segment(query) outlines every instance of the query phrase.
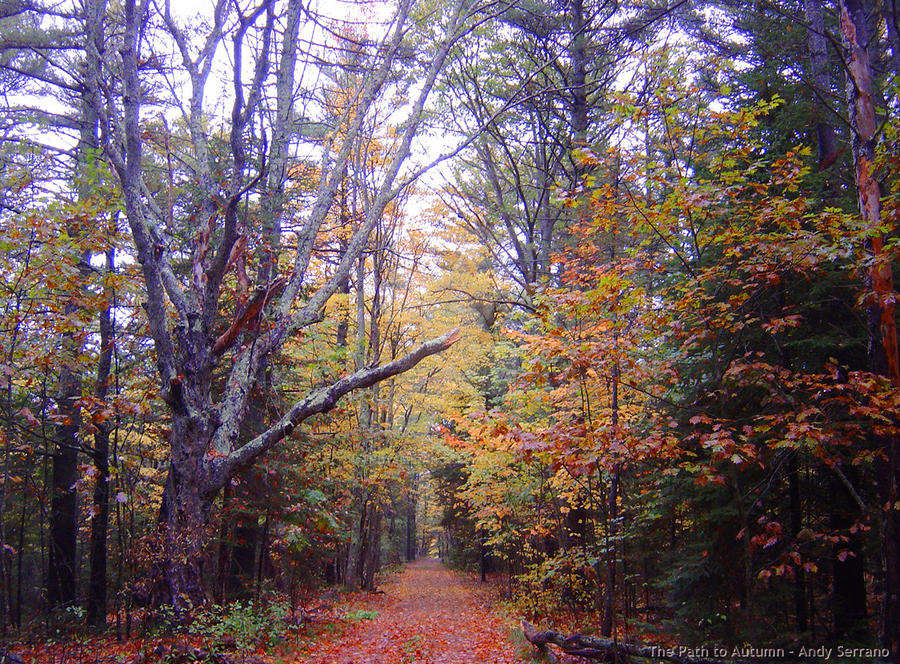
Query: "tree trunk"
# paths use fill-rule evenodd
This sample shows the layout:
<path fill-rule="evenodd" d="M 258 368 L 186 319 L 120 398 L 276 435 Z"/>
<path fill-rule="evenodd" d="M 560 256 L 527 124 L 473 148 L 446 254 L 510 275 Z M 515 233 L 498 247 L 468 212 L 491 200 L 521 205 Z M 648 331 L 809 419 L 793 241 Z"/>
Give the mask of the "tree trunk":
<path fill-rule="evenodd" d="M 95 467 L 98 471 L 93 496 L 93 512 L 90 524 L 90 566 L 87 605 L 87 623 L 93 626 L 104 626 L 106 621 L 107 591 L 107 539 L 109 515 L 110 480 L 109 465 L 109 430 L 104 426 L 94 437 L 95 448 L 92 457 Z"/>
<path fill-rule="evenodd" d="M 830 506 L 829 525 L 832 531 L 849 536 L 849 541 L 836 543 L 833 547 L 832 554 L 833 573 L 832 600 L 833 624 L 834 637 L 837 641 L 846 640 L 854 642 L 863 642 L 867 636 L 866 623 L 866 587 L 864 577 L 865 568 L 862 543 L 857 535 L 849 535 L 849 530 L 860 517 L 859 509 L 846 486 L 833 476 L 830 481 Z M 855 484 L 855 469 L 849 466 L 845 471 L 849 480 Z"/>
<path fill-rule="evenodd" d="M 874 170 L 875 148 L 877 136 L 873 75 L 867 48 L 870 40 L 867 19 L 873 8 L 863 0 L 840 0 L 840 22 L 847 53 L 848 82 L 847 91 L 856 182 L 861 216 L 866 227 L 876 229 L 881 225 L 880 188 Z M 867 313 L 869 336 L 869 363 L 871 372 L 888 377 L 895 388 L 900 387 L 900 359 L 898 353 L 891 254 L 884 249 L 885 237 L 875 231 L 867 241 L 866 251 L 872 258 L 865 286 L 871 292 Z M 884 566 L 884 599 L 882 623 L 882 638 L 895 660 L 900 658 L 900 511 L 891 508 L 884 510 L 882 526 L 882 558 Z M 874 439 L 875 445 L 884 449 L 887 454 L 876 461 L 881 504 L 894 505 L 898 497 L 897 440 Z"/>
<path fill-rule="evenodd" d="M 569 50 L 569 56 L 571 60 L 571 79 L 569 83 L 571 98 L 571 115 L 573 148 L 584 148 L 587 144 L 587 133 L 589 121 L 588 114 L 587 75 L 588 62 L 587 53 L 587 32 L 588 27 L 585 16 L 583 0 L 571 0 L 571 38 Z"/>
<path fill-rule="evenodd" d="M 799 541 L 797 537 L 803 527 L 802 520 L 802 507 L 800 491 L 800 476 L 797 450 L 790 450 L 788 464 L 788 484 L 791 534 L 795 541 Z M 798 632 L 802 633 L 808 630 L 808 614 L 806 598 L 806 581 L 805 570 L 802 564 L 797 564 L 794 570 L 795 575 L 793 593 L 794 608 Z"/>
<path fill-rule="evenodd" d="M 47 597 L 50 608 L 63 608 L 74 604 L 76 597 L 76 553 L 78 521 L 77 493 L 76 489 L 81 409 L 76 402 L 82 395 L 82 378 L 76 367 L 76 360 L 81 351 L 81 343 L 75 337 L 75 332 L 66 332 L 61 340 L 64 359 L 60 372 L 56 398 L 58 423 L 55 432 L 55 448 L 52 460 L 52 489 L 50 523 L 50 551 L 47 584 Z M 89 173 L 90 161 L 97 144 L 97 119 L 89 102 L 84 99 L 77 164 L 78 190 L 79 200 L 84 201 L 90 196 L 92 183 Z M 83 274 L 88 274 L 91 254 L 85 250 L 79 256 L 76 268 Z M 72 300 L 64 306 L 65 315 L 74 317 L 80 308 Z M 84 231 L 74 220 L 68 230 L 70 237 L 78 238 Z"/>
<path fill-rule="evenodd" d="M 898 0 L 885 0 L 881 4 L 883 17 L 885 22 L 889 44 L 891 49 L 891 56 L 890 65 L 893 71 L 894 77 L 900 77 L 900 8 Z"/>
<path fill-rule="evenodd" d="M 228 513 L 230 502 L 231 484 L 226 484 L 222 492 L 222 504 L 220 512 L 220 520 L 218 538 L 218 550 L 216 568 L 217 575 L 214 595 L 214 600 L 218 603 L 224 603 L 227 595 L 227 570 L 230 558 L 230 521 Z"/>
<path fill-rule="evenodd" d="M 485 532 L 481 531 L 479 533 L 479 565 L 480 579 L 482 583 L 487 582 L 488 553 L 487 542 L 486 544 L 487 536 Z"/>
<path fill-rule="evenodd" d="M 370 592 L 375 590 L 376 586 L 375 582 L 376 578 L 376 574 L 380 566 L 381 554 L 381 534 L 382 512 L 378 507 L 373 505 L 372 512 L 366 537 L 367 546 L 365 554 L 362 559 L 363 571 L 361 580 L 363 589 Z"/>
<path fill-rule="evenodd" d="M 365 546 L 364 540 L 366 529 L 368 500 L 364 498 L 359 501 L 359 517 L 357 531 L 356 535 L 352 537 L 348 547 L 347 558 L 347 564 L 345 578 L 345 585 L 352 590 L 358 587 L 361 575 L 361 562 L 363 558 Z"/>
<path fill-rule="evenodd" d="M 254 524 L 246 524 L 240 517 L 233 530 L 233 540 L 230 550 L 230 556 L 228 561 L 226 587 L 232 597 L 247 589 L 253 578 L 254 567 L 256 559 L 257 543 L 259 539 L 259 533 Z"/>
<path fill-rule="evenodd" d="M 900 485 L 900 466 L 896 440 L 890 440 L 889 457 L 878 462 L 878 479 L 881 497 L 886 503 L 895 507 L 886 511 L 882 526 L 882 556 L 884 564 L 884 603 L 882 611 L 882 638 L 884 645 L 890 649 L 894 662 L 900 662 L 900 516 L 896 507 L 898 498 L 898 485 Z"/>
<path fill-rule="evenodd" d="M 406 503 L 406 558 L 407 562 L 413 562 L 416 558 L 416 518 L 415 511 L 416 503 L 412 490 L 407 494 Z"/>
<path fill-rule="evenodd" d="M 816 89 L 816 93 L 827 99 L 831 94 L 832 89 L 825 26 L 823 4 L 818 0 L 804 0 L 803 4 L 806 16 L 807 28 L 807 36 L 810 64 L 810 78 Z M 835 161 L 838 155 L 837 139 L 833 126 L 825 116 L 829 112 L 823 103 L 815 106 L 815 130 L 820 171 L 824 170 Z"/>
<path fill-rule="evenodd" d="M 22 505 L 19 519 L 18 550 L 16 560 L 17 567 L 16 576 L 16 595 L 15 610 L 11 620 L 17 629 L 21 629 L 24 604 L 23 591 L 23 571 L 27 501 L 23 495 Z M 10 583 L 10 593 L 12 587 Z"/>
<path fill-rule="evenodd" d="M 81 379 L 69 366 L 61 368 L 57 398 L 58 413 L 61 423 L 56 426 L 55 439 L 56 448 L 52 457 L 51 503 L 50 518 L 50 540 L 47 583 L 47 597 L 50 608 L 64 608 L 74 604 L 76 596 L 76 580 L 75 573 L 77 530 L 77 495 L 75 484 L 78 478 L 77 466 L 78 434 L 80 426 L 80 409 L 73 403 L 81 394 Z"/>
<path fill-rule="evenodd" d="M 606 545 L 606 583 L 604 595 L 604 610 L 601 628 L 601 636 L 610 637 L 613 633 L 615 605 L 616 577 L 618 522 L 617 500 L 619 479 L 621 470 L 621 464 L 617 464 L 612 473 L 610 480 L 610 489 L 608 507 L 608 515 Z"/>
<path fill-rule="evenodd" d="M 607 515 L 606 544 L 606 583 L 603 620 L 601 627 L 601 636 L 608 637 L 613 635 L 615 602 L 618 526 L 618 492 L 622 463 L 618 461 L 612 469 L 610 480 Z M 617 356 L 613 361 L 610 384 L 610 420 L 614 436 L 619 437 L 620 410 L 618 383 L 620 379 L 620 366 Z M 618 349 L 618 315 L 614 316 L 613 334 L 613 348 Z M 615 262 L 615 234 L 610 241 L 610 264 Z"/>
<path fill-rule="evenodd" d="M 166 525 L 164 540 L 165 559 L 164 564 L 164 586 L 158 600 L 159 605 L 171 605 L 178 616 L 187 617 L 197 607 L 204 605 L 208 599 L 203 588 L 202 573 L 202 559 L 204 549 L 191 527 L 201 527 L 205 524 L 199 514 L 193 513 Z"/>
<path fill-rule="evenodd" d="M 208 599 L 203 586 L 202 570 L 207 548 L 205 544 L 209 540 L 210 504 L 207 498 L 202 494 L 198 477 L 187 473 L 173 461 L 164 493 L 163 523 L 161 523 L 163 548 L 160 562 L 162 574 L 162 586 L 158 602 L 172 606 L 178 616 L 187 616 L 196 607 L 205 604 Z"/>
<path fill-rule="evenodd" d="M 259 551 L 258 555 L 256 571 L 255 600 L 259 603 L 263 577 L 266 569 L 266 561 L 268 557 L 268 545 L 270 522 L 270 511 L 267 507 L 265 514 L 264 524 L 260 539 Z"/>
<path fill-rule="evenodd" d="M 110 477 L 109 468 L 110 433 L 112 422 L 104 418 L 95 425 L 99 428 L 94 436 L 94 447 L 92 458 L 97 474 L 93 498 L 93 513 L 90 526 L 90 572 L 87 605 L 87 623 L 94 626 L 105 626 L 107 598 L 107 536 L 109 516 Z M 100 350 L 94 394 L 99 400 L 104 401 L 108 395 L 112 361 L 114 332 L 111 309 L 115 294 L 107 293 L 108 306 L 100 313 Z M 112 249 L 107 254 L 107 271 L 111 273 L 114 269 L 114 253 Z"/>

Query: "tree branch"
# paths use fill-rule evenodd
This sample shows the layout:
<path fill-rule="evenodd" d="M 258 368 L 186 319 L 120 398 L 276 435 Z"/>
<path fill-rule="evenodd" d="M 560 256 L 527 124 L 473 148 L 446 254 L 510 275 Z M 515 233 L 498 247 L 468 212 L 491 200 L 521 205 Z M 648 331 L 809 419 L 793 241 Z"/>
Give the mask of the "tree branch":
<path fill-rule="evenodd" d="M 230 454 L 206 459 L 210 469 L 210 484 L 206 489 L 207 495 L 212 495 L 220 489 L 236 471 L 253 463 L 256 458 L 282 440 L 304 421 L 313 415 L 330 411 L 341 397 L 352 391 L 369 387 L 388 378 L 410 370 L 426 357 L 446 350 L 460 339 L 459 329 L 454 330 L 422 344 L 405 356 L 383 365 L 362 368 L 328 386 L 314 391 L 297 403 L 269 429 Z"/>

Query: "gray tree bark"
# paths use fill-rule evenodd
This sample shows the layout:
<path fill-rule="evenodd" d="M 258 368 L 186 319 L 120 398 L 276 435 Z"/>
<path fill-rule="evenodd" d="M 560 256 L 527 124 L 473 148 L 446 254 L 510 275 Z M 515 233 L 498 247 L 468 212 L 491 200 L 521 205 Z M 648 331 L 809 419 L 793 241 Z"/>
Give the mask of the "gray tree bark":
<path fill-rule="evenodd" d="M 832 84 L 829 66 L 828 45 L 823 4 L 817 0 L 804 0 L 803 4 L 806 17 L 807 39 L 810 63 L 810 79 L 816 89 L 816 93 L 823 99 L 831 98 Z M 834 163 L 838 155 L 838 145 L 834 126 L 829 120 L 827 107 L 824 103 L 816 104 L 816 120 L 815 131 L 817 143 L 820 171 Z"/>
<path fill-rule="evenodd" d="M 425 104 L 453 44 L 464 35 L 472 8 L 464 1 L 446 11 L 443 40 L 434 45 L 396 149 L 361 221 L 347 242 L 346 251 L 325 283 L 309 293 L 308 272 L 315 239 L 335 200 L 344 171 L 365 120 L 387 88 L 410 27 L 411 0 L 401 0 L 391 28 L 373 56 L 374 61 L 343 121 L 344 133 L 332 136 L 323 146 L 319 186 L 300 231 L 290 273 L 278 275 L 274 258 L 279 253 L 279 220 L 294 128 L 292 73 L 297 63 L 299 4 L 291 0 L 284 11 L 286 27 L 277 40 L 283 6 L 275 0 L 264 0 L 256 7 L 229 19 L 230 2 L 218 1 L 211 27 L 197 46 L 164 4 L 160 14 L 179 52 L 192 92 L 184 110 L 191 146 L 190 168 L 201 194 L 194 213 L 199 225 L 192 250 L 190 275 L 184 280 L 173 271 L 171 240 L 164 229 L 171 216 L 149 193 L 143 178 L 142 88 L 140 31 L 153 6 L 145 0 L 126 0 L 120 38 L 107 29 L 107 37 L 118 40 L 115 68 L 97 52 L 92 95 L 102 129 L 104 152 L 118 177 L 146 291 L 145 309 L 154 346 L 161 391 L 171 415 L 170 472 L 164 493 L 165 599 L 182 612 L 205 600 L 199 569 L 211 506 L 219 490 L 237 473 L 285 438 L 308 417 L 330 410 L 342 396 L 403 372 L 455 343 L 456 333 L 442 335 L 381 366 L 363 366 L 295 403 L 283 416 L 249 440 L 240 439 L 253 390 L 273 354 L 293 335 L 320 320 L 326 300 L 342 286 L 389 202 L 406 184 L 400 173 L 425 114 Z M 241 205 L 249 191 L 260 188 L 265 192 L 263 266 L 257 273 L 255 288 L 226 330 L 217 334 L 225 276 L 239 260 L 243 250 Z M 213 164 L 204 105 L 205 89 L 214 59 L 226 35 L 232 38 L 234 84 L 227 165 Z M 259 116 L 265 82 L 275 73 L 277 80 L 275 110 L 270 119 L 271 143 L 253 140 L 264 118 Z M 108 94 L 102 81 L 114 71 L 121 77 L 121 103 Z M 252 64 L 244 65 L 250 32 L 255 46 Z M 224 183 L 211 170 L 217 166 L 227 174 Z M 225 35 L 228 20 L 237 21 L 235 31 Z M 213 383 L 225 382 L 220 394 L 213 390 Z"/>

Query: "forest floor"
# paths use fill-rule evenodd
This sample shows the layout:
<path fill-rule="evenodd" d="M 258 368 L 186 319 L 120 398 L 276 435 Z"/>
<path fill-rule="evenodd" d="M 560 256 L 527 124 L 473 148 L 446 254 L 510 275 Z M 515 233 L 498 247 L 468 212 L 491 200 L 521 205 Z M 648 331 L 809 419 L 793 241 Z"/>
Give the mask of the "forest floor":
<path fill-rule="evenodd" d="M 404 565 L 399 571 L 384 576 L 378 593 L 360 592 L 341 594 L 333 605 L 321 604 L 300 627 L 291 629 L 274 648 L 251 648 L 238 652 L 226 650 L 224 661 L 235 664 L 464 664 L 517 664 L 534 661 L 533 650 L 518 633 L 518 625 L 494 611 L 496 586 L 480 584 L 474 578 L 448 569 L 435 559 L 423 559 Z M 194 634 L 118 640 L 112 635 L 66 635 L 49 642 L 13 645 L 12 650 L 27 664 L 153 664 L 210 661 L 206 656 L 214 642 L 230 635 Z"/>
<path fill-rule="evenodd" d="M 360 621 L 335 640 L 318 640 L 305 655 L 295 660 L 296 664 L 414 664 L 512 664 L 524 661 L 521 648 L 512 644 L 510 626 L 493 612 L 488 594 L 472 580 L 449 570 L 432 558 L 409 563 L 383 586 L 384 595 L 374 595 L 370 606 L 358 606 L 354 608 L 378 612 L 374 619 Z"/>

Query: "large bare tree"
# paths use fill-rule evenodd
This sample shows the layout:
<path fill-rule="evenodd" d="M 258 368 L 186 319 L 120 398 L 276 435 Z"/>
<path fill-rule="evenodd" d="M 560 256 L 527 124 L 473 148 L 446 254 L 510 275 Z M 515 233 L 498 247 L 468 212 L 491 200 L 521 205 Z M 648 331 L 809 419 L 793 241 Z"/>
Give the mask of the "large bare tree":
<path fill-rule="evenodd" d="M 285 205 L 291 164 L 308 115 L 297 101 L 317 95 L 310 73 L 328 53 L 315 45 L 315 35 L 339 34 L 341 27 L 314 15 L 301 0 L 262 0 L 254 4 L 218 0 L 206 26 L 186 26 L 165 0 L 126 0 L 121 10 L 101 0 L 85 0 L 88 25 L 86 82 L 99 120 L 103 153 L 117 176 L 146 289 L 144 308 L 154 346 L 160 388 L 171 418 L 170 467 L 161 510 L 164 550 L 159 600 L 183 611 L 204 600 L 200 562 L 214 498 L 235 474 L 284 439 L 307 418 L 330 410 L 343 395 L 406 371 L 425 358 L 449 347 L 458 337 L 452 332 L 424 343 L 389 363 L 362 367 L 307 394 L 250 436 L 244 434 L 252 394 L 264 377 L 268 362 L 290 338 L 320 321 L 326 300 L 341 288 L 388 205 L 414 177 L 405 166 L 426 115 L 426 102 L 454 45 L 488 9 L 468 0 L 457 0 L 427 14 L 411 0 L 400 0 L 381 38 L 359 37 L 357 65 L 367 68 L 338 120 L 310 150 L 319 154 L 316 188 L 301 210 Z M 389 161 L 382 166 L 377 188 L 349 238 L 339 262 L 324 271 L 313 269 L 315 242 L 337 197 L 345 169 L 366 118 L 402 79 L 412 93 Z M 218 124 L 207 108 L 222 62 L 229 62 L 230 120 Z M 152 160 L 150 118 L 178 109 L 184 133 L 174 142 L 166 124 Z M 288 216 L 296 232 L 287 243 L 281 227 Z M 232 271 L 237 275 L 237 303 L 227 279 Z M 186 175 L 176 196 L 173 172 Z M 168 112 L 158 103 L 168 88 Z"/>

